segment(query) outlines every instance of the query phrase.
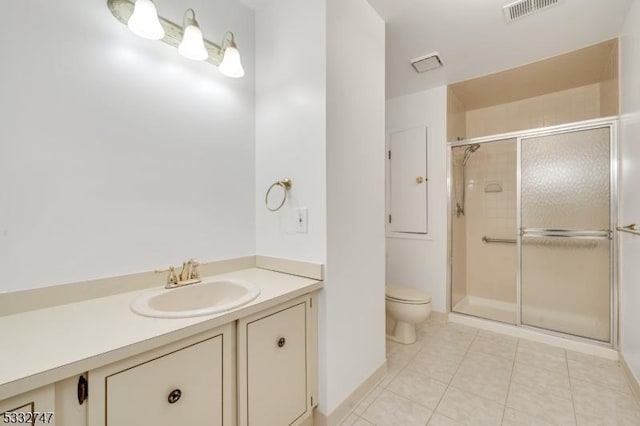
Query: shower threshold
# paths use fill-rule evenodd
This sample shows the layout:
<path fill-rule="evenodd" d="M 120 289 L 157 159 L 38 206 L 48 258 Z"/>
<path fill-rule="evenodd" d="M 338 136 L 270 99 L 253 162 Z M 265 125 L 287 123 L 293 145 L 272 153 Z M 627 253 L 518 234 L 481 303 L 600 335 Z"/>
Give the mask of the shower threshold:
<path fill-rule="evenodd" d="M 452 310 L 454 312 L 493 320 L 511 324 L 516 324 L 517 320 L 516 309 L 516 304 L 497 300 L 467 295 L 454 306 Z"/>

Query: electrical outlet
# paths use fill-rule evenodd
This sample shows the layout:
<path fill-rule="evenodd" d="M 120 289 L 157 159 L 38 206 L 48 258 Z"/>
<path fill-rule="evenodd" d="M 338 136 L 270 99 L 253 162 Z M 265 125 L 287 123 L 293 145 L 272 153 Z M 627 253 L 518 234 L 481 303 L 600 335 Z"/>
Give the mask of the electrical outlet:
<path fill-rule="evenodd" d="M 307 208 L 297 208 L 295 218 L 296 216 L 296 233 L 308 233 L 308 212 Z"/>

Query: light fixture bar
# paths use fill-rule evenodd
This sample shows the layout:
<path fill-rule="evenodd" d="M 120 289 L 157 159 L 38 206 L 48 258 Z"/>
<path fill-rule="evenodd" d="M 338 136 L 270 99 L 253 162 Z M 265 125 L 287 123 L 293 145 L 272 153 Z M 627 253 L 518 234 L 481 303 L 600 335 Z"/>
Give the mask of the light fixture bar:
<path fill-rule="evenodd" d="M 108 6 L 113 16 L 126 26 L 129 19 L 133 13 L 135 3 L 128 0 L 107 0 Z M 180 26 L 158 15 L 160 23 L 164 29 L 166 35 L 160 40 L 178 49 L 183 37 L 183 28 Z M 223 48 L 216 44 L 205 39 L 203 39 L 205 47 L 209 55 L 207 61 L 215 66 L 219 66 L 223 58 Z M 226 34 L 223 41 L 229 39 Z"/>

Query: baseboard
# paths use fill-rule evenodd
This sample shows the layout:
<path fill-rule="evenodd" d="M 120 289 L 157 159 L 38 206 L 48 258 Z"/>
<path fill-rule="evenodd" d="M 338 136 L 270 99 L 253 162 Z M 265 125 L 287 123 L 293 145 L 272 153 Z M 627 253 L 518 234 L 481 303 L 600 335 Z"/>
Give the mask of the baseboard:
<path fill-rule="evenodd" d="M 640 402 L 640 383 L 638 379 L 627 363 L 622 352 L 620 352 L 619 357 L 620 363 L 626 375 L 631 388 L 638 401 Z"/>
<path fill-rule="evenodd" d="M 441 312 L 432 310 L 430 317 L 431 320 L 446 322 L 448 319 L 448 315 L 450 315 L 446 312 Z"/>
<path fill-rule="evenodd" d="M 316 409 L 314 419 L 314 426 L 337 426 L 356 406 L 385 376 L 387 367 L 385 362 L 378 368 L 364 381 L 337 407 L 329 415 L 325 415 Z"/>

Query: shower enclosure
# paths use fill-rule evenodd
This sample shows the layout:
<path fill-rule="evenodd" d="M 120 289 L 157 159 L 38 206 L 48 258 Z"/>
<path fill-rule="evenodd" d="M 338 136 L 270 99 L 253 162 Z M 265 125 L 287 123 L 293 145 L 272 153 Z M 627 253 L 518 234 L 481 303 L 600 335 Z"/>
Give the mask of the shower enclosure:
<path fill-rule="evenodd" d="M 614 221 L 615 217 L 616 167 L 615 122 L 599 120 L 526 132 L 520 132 L 459 142 L 450 145 L 450 305 L 451 311 L 578 338 L 613 344 L 616 336 L 615 315 Z"/>

